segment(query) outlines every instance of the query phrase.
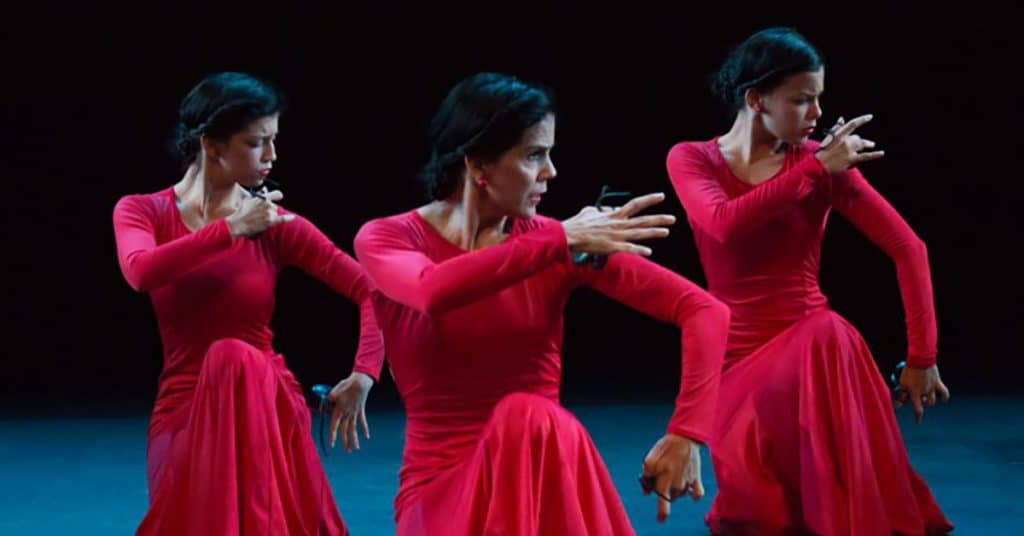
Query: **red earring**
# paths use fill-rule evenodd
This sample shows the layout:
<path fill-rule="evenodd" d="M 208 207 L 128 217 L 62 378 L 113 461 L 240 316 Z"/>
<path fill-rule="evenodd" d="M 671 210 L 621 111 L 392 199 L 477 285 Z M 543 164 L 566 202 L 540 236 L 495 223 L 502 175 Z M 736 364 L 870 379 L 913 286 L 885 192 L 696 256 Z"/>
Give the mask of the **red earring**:
<path fill-rule="evenodd" d="M 483 187 L 486 186 L 487 182 L 486 179 L 482 178 L 478 178 L 476 182 L 479 187 Z"/>

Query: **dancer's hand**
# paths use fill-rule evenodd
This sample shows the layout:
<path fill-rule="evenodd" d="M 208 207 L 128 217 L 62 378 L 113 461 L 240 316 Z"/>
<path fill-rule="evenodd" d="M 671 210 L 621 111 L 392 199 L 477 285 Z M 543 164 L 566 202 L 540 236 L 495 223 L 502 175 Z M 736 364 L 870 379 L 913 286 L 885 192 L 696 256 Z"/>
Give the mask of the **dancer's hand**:
<path fill-rule="evenodd" d="M 343 448 L 347 452 L 351 452 L 353 447 L 358 451 L 360 447 L 358 436 L 357 423 L 362 427 L 365 438 L 369 439 L 370 437 L 365 411 L 365 405 L 369 392 L 373 385 L 374 381 L 370 376 L 361 372 L 352 372 L 350 376 L 340 381 L 329 393 L 328 398 L 333 404 L 330 433 L 330 447 L 334 447 L 340 429 Z"/>
<path fill-rule="evenodd" d="M 819 152 L 827 148 L 832 142 L 835 138 L 835 134 L 845 123 L 845 117 L 840 116 L 834 125 L 828 130 L 827 134 L 818 147 L 816 152 Z"/>
<path fill-rule="evenodd" d="M 255 196 L 243 189 L 246 198 L 242 201 L 237 210 L 226 218 L 229 229 L 233 237 L 255 235 L 275 225 L 293 220 L 295 216 L 291 214 L 278 214 L 276 202 L 283 199 L 283 193 L 278 190 L 270 191 L 264 194 L 262 198 Z"/>
<path fill-rule="evenodd" d="M 870 121 L 873 116 L 869 114 L 858 117 L 846 123 L 838 123 L 833 132 L 824 141 L 815 154 L 822 165 L 830 174 L 838 173 L 858 164 L 884 157 L 884 151 L 860 152 L 875 147 L 875 142 L 861 137 L 853 133 L 856 129 Z"/>
<path fill-rule="evenodd" d="M 667 214 L 640 216 L 633 217 L 643 210 L 664 201 L 665 197 L 664 193 L 654 193 L 635 198 L 621 207 L 600 210 L 592 206 L 587 207 L 571 218 L 562 222 L 570 249 L 575 252 L 584 252 L 597 255 L 605 255 L 617 252 L 626 252 L 646 256 L 652 255 L 650 249 L 632 242 L 668 236 L 669 231 L 665 226 L 675 224 L 675 217 Z"/>
<path fill-rule="evenodd" d="M 912 403 L 914 410 L 916 423 L 920 423 L 926 405 L 930 407 L 935 406 L 937 393 L 945 401 L 949 400 L 950 394 L 949 390 L 941 380 L 937 366 L 933 365 L 927 368 L 916 368 L 909 366 L 904 367 L 899 379 L 900 389 L 895 408 L 899 408 L 908 400 Z"/>
<path fill-rule="evenodd" d="M 670 433 L 664 435 L 649 451 L 643 462 L 643 475 L 655 477 L 655 489 L 658 493 L 657 520 L 663 523 L 670 514 L 670 502 L 663 498 L 690 495 L 694 501 L 698 500 L 705 494 L 702 482 L 699 443 L 688 438 Z"/>

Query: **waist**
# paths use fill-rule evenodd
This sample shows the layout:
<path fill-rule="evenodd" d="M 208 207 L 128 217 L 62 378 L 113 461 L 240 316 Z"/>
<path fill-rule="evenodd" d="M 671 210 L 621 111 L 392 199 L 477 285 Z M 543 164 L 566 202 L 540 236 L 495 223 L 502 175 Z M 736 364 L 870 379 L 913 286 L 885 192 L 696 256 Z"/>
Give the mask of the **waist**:
<path fill-rule="evenodd" d="M 825 310 L 830 310 L 827 301 L 807 303 L 800 307 L 792 306 L 769 309 L 742 310 L 732 314 L 727 343 L 725 362 L 726 369 L 740 359 L 754 352 L 783 332 L 809 315 Z"/>
<path fill-rule="evenodd" d="M 811 312 L 828 308 L 828 300 L 816 284 L 812 286 L 769 289 L 765 289 L 754 292 L 747 292 L 743 289 L 714 287 L 710 287 L 711 294 L 729 307 L 733 324 L 756 324 L 762 322 L 772 323 L 788 319 L 796 320 Z"/>

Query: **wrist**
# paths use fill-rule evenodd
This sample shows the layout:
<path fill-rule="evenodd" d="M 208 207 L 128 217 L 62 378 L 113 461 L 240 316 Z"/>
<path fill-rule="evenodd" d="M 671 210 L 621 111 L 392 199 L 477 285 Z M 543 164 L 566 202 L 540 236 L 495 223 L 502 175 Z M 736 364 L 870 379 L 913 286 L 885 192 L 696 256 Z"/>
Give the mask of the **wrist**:
<path fill-rule="evenodd" d="M 828 175 L 831 175 L 835 173 L 829 166 L 825 159 L 824 155 L 824 151 L 813 153 L 813 161 L 811 162 L 814 167 L 817 167 L 819 171 L 824 173 Z"/>
<path fill-rule="evenodd" d="M 359 386 L 365 390 L 371 389 L 375 382 L 373 378 L 369 375 L 363 372 L 353 371 L 350 376 Z"/>
<path fill-rule="evenodd" d="M 232 219 L 229 215 L 225 220 L 230 234 L 232 238 L 236 238 L 242 235 L 241 223 Z"/>
<path fill-rule="evenodd" d="M 689 436 L 675 432 L 666 432 L 666 436 L 670 437 L 674 440 L 688 443 L 694 447 L 700 447 L 704 443 Z"/>
<path fill-rule="evenodd" d="M 580 239 L 576 236 L 565 222 L 562 222 L 562 229 L 565 235 L 566 241 L 568 247 L 571 251 L 575 251 L 580 244 Z"/>
<path fill-rule="evenodd" d="M 911 355 L 906 358 L 906 365 L 908 368 L 923 369 L 927 369 L 936 365 L 937 360 L 935 355 L 927 356 L 917 356 Z"/>
<path fill-rule="evenodd" d="M 695 427 L 691 425 L 683 424 L 686 422 L 674 416 L 665 430 L 665 435 L 677 436 L 688 440 L 696 444 L 704 445 L 709 438 L 709 434 L 701 427 Z"/>

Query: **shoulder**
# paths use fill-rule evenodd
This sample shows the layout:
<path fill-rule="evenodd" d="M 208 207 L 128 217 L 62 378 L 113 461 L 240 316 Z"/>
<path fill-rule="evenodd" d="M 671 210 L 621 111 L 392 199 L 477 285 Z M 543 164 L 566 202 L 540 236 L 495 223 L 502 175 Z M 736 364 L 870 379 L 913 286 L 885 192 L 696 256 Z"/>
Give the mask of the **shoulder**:
<path fill-rule="evenodd" d="M 707 165 L 713 163 L 713 151 L 718 151 L 715 140 L 706 140 L 704 141 L 685 141 L 675 144 L 669 151 L 667 157 L 667 162 L 670 166 L 679 165 L 687 165 L 702 164 Z"/>
<path fill-rule="evenodd" d="M 712 149 L 717 149 L 715 140 L 691 140 L 678 142 L 669 149 L 669 156 L 676 155 L 698 155 L 707 156 Z"/>
<path fill-rule="evenodd" d="M 421 229 L 418 216 L 415 210 L 405 212 L 390 216 L 372 219 L 362 225 L 356 235 L 355 240 L 357 248 L 362 244 L 382 240 L 407 239 L 420 234 Z"/>
<path fill-rule="evenodd" d="M 116 203 L 113 212 L 115 218 L 132 216 L 153 218 L 172 209 L 176 209 L 173 202 L 174 198 L 169 188 L 156 192 L 141 194 L 130 194 L 120 197 Z"/>
<path fill-rule="evenodd" d="M 400 214 L 372 219 L 363 224 L 359 230 L 359 234 L 394 231 L 412 228 L 418 226 L 416 210 L 411 210 Z"/>

